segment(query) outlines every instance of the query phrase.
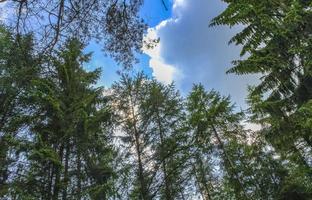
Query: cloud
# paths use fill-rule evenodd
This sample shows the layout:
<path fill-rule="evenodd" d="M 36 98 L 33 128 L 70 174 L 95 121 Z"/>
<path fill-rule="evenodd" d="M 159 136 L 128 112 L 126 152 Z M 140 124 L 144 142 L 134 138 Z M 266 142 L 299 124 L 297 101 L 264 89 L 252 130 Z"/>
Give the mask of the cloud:
<path fill-rule="evenodd" d="M 143 48 L 143 52 L 148 55 L 150 56 L 149 66 L 153 69 L 153 75 L 157 80 L 166 84 L 167 84 L 171 83 L 175 78 L 176 80 L 179 74 L 178 69 L 173 66 L 169 64 L 167 64 L 161 55 L 161 44 L 163 43 L 158 43 L 152 48 L 147 48 L 145 45 Z M 147 33 L 145 37 L 146 42 L 156 40 L 160 37 L 157 35 L 157 31 L 163 26 L 164 26 L 167 21 L 164 21 L 156 27 L 154 28 L 150 28 Z"/>
<path fill-rule="evenodd" d="M 219 91 L 224 95 L 231 95 L 233 100 L 240 106 L 245 106 L 244 99 L 246 95 L 246 88 L 248 84 L 252 84 L 256 80 L 254 76 L 246 76 L 226 75 L 225 71 L 231 67 L 231 61 L 239 58 L 240 46 L 228 45 L 230 38 L 242 28 L 240 27 L 231 28 L 222 26 L 216 27 L 209 27 L 209 23 L 212 18 L 216 16 L 226 8 L 226 5 L 219 0 L 174 0 L 172 8 L 172 17 L 161 22 L 156 26 L 149 29 L 145 37 L 145 40 L 160 38 L 158 45 L 153 49 L 144 48 L 142 51 L 150 57 L 149 64 L 153 71 L 153 75 L 160 81 L 167 83 L 175 81 L 182 92 L 186 92 L 190 90 L 193 84 L 200 82 L 210 89 L 214 88 Z"/>

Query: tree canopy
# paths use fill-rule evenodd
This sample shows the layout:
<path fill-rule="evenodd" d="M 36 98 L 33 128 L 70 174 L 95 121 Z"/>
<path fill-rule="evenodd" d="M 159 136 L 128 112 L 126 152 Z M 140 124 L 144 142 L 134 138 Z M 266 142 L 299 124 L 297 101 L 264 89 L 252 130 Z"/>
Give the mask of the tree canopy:
<path fill-rule="evenodd" d="M 188 94 L 182 96 L 175 83 L 164 84 L 142 72 L 135 72 L 125 69 L 119 73 L 119 79 L 111 87 L 104 87 L 99 81 L 102 69 L 88 70 L 83 66 L 91 61 L 92 54 L 84 51 L 86 44 L 94 38 L 103 43 L 103 49 L 112 56 L 122 65 L 130 68 L 143 44 L 142 39 L 146 26 L 138 14 L 142 0 L 91 0 L 29 1 L 0 0 L 16 11 L 5 25 L 0 25 L 0 199 L 34 200 L 39 199 L 56 200 L 85 199 L 106 200 L 121 199 L 144 200 L 164 199 L 243 200 L 312 200 L 312 62 L 311 58 L 312 42 L 312 2 L 305 0 L 274 0 L 270 1 L 238 0 L 224 0 L 227 4 L 226 9 L 211 21 L 211 26 L 226 25 L 230 26 L 243 25 L 243 29 L 229 41 L 242 47 L 242 59 L 234 61 L 228 72 L 239 75 L 254 74 L 261 76 L 260 83 L 249 87 L 249 93 L 247 99 L 248 109 L 244 111 L 238 109 L 229 96 L 224 96 L 215 90 L 207 90 L 202 84 L 195 84 Z M 248 129 L 245 123 L 261 125 L 259 129 Z"/>

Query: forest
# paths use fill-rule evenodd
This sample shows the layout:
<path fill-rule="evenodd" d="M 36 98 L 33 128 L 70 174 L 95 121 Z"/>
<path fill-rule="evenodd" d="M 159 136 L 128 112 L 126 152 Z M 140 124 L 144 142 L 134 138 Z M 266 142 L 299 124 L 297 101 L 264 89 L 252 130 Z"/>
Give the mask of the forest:
<path fill-rule="evenodd" d="M 312 0 L 223 0 L 227 5 L 224 11 L 207 22 L 207 28 L 241 25 L 242 29 L 227 42 L 241 47 L 241 59 L 234 61 L 226 73 L 244 77 L 250 73 L 260 76 L 259 82 L 248 88 L 247 110 L 239 110 L 229 96 L 224 96 L 218 91 L 196 83 L 186 95 L 182 94 L 175 83 L 165 84 L 144 73 L 133 69 L 143 46 L 152 49 L 161 39 L 141 43 L 148 27 L 139 13 L 144 0 L 0 0 L 0 5 L 6 4 L 4 12 L 10 11 L 10 19 L 1 21 L 0 28 L 0 199 L 7 200 L 116 200 L 283 200 L 312 200 Z M 86 70 L 86 64 L 91 64 L 92 54 L 84 50 L 93 39 L 101 45 L 104 54 L 114 59 L 123 69 L 117 72 L 119 79 L 107 88 L 99 81 L 102 69 Z M 166 1 L 158 0 L 165 10 L 169 9 Z M 248 128 L 245 124 L 257 124 L 259 129 Z"/>

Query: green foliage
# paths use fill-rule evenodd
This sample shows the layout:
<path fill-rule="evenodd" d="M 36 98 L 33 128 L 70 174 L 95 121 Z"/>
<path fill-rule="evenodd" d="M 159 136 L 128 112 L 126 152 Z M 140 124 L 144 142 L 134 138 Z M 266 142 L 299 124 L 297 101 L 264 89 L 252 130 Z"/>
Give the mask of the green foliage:
<path fill-rule="evenodd" d="M 30 119 L 28 114 L 32 112 L 30 108 L 25 107 L 31 100 L 29 96 L 31 81 L 38 76 L 38 71 L 37 58 L 34 56 L 33 49 L 32 35 L 22 36 L 14 36 L 5 26 L 0 26 L 0 105 L 0 144 L 1 148 L 0 153 L 0 186 L 0 198 L 5 194 L 11 186 L 11 180 L 8 179 L 12 175 L 9 168 L 16 165 L 17 161 L 25 146 L 24 139 L 19 133 L 24 126 Z"/>
<path fill-rule="evenodd" d="M 121 81 L 117 83 L 112 87 L 113 93 L 113 103 L 116 107 L 116 114 L 121 122 L 119 125 L 126 135 L 121 137 L 121 141 L 126 147 L 127 154 L 129 154 L 134 161 L 134 181 L 132 185 L 130 196 L 131 199 L 149 199 L 153 198 L 168 199 L 173 199 L 180 198 L 183 193 L 183 179 L 181 175 L 185 161 L 182 144 L 186 139 L 183 131 L 181 131 L 183 119 L 183 102 L 179 94 L 176 90 L 173 84 L 166 86 L 154 80 L 149 79 L 141 73 L 132 77 L 126 74 L 122 75 Z"/>
<path fill-rule="evenodd" d="M 302 0 L 223 0 L 229 5 L 221 14 L 212 20 L 211 25 L 243 25 L 243 30 L 233 37 L 230 42 L 242 46 L 241 54 L 246 59 L 233 61 L 233 67 L 227 72 L 240 75 L 257 74 L 261 76 L 259 85 L 249 87 L 247 113 L 238 112 L 229 97 L 224 97 L 214 90 L 208 91 L 201 85 L 195 85 L 185 100 L 173 84 L 165 85 L 141 73 L 133 74 L 122 72 L 120 80 L 107 90 L 96 85 L 102 70 L 87 71 L 82 67 L 90 60 L 92 55 L 83 53 L 84 46 L 78 39 L 72 38 L 48 54 L 37 55 L 31 35 L 14 35 L 4 25 L 0 27 L 0 199 L 99 199 L 131 199 L 140 200 L 163 199 L 167 200 L 180 199 L 231 199 L 235 200 L 250 199 L 311 199 L 312 155 L 312 90 L 311 63 L 312 21 L 311 2 Z M 131 43 L 136 50 L 142 46 L 126 38 L 121 38 L 121 44 L 108 45 L 116 40 L 107 41 L 107 50 L 121 63 L 130 65 L 133 58 Z M 117 1 L 114 6 L 108 5 L 107 17 L 114 26 L 122 21 L 120 9 L 129 5 L 135 5 L 130 22 L 137 22 L 136 13 L 141 1 L 125 2 Z M 246 130 L 244 123 L 256 123 L 261 125 L 261 130 Z M 120 35 L 112 27 L 108 27 L 109 39 Z M 131 29 L 139 28 L 137 34 L 145 28 L 140 25 L 129 24 Z M 121 24 L 116 30 L 122 30 L 126 24 Z M 142 37 L 136 34 L 135 39 Z"/>
<path fill-rule="evenodd" d="M 233 145 L 238 139 L 243 140 L 242 128 L 240 124 L 241 114 L 239 113 L 233 113 L 233 107 L 230 103 L 229 98 L 221 97 L 216 91 L 206 92 L 202 85 L 195 85 L 188 98 L 187 107 L 189 114 L 189 121 L 190 129 L 194 131 L 191 146 L 194 147 L 194 167 L 198 172 L 195 179 L 200 190 L 203 196 L 207 199 L 213 198 L 213 192 L 218 186 L 218 176 L 223 176 L 228 179 L 234 192 L 232 195 L 239 199 L 248 199 L 247 191 L 241 177 L 239 177 L 238 169 L 234 161 L 233 155 L 239 150 L 237 147 L 230 150 L 230 145 Z M 218 172 L 212 171 L 215 168 L 219 168 L 222 170 Z"/>
<path fill-rule="evenodd" d="M 311 88 L 311 53 L 311 32 L 312 34 L 311 23 L 312 16 L 311 7 L 311 1 L 294 0 L 282 1 L 284 0 L 264 1 L 231 1 L 225 1 L 228 5 L 224 12 L 212 20 L 211 25 L 227 25 L 232 26 L 238 24 L 244 24 L 244 29 L 232 38 L 230 42 L 243 46 L 241 54 L 250 54 L 246 59 L 232 62 L 234 66 L 227 73 L 244 74 L 258 74 L 262 76 L 258 85 L 250 88 L 250 94 L 248 98 L 250 105 L 251 120 L 266 127 L 263 131 L 266 140 L 281 156 L 285 163 L 292 163 L 290 168 L 288 164 L 285 169 L 289 174 L 284 176 L 285 181 L 282 184 L 282 190 L 279 198 L 284 199 L 304 199 L 309 198 L 311 191 L 306 183 L 295 181 L 291 174 L 300 171 L 297 175 L 301 180 L 305 180 L 307 177 L 311 178 L 311 129 L 309 125 L 311 120 L 310 114 Z"/>
<path fill-rule="evenodd" d="M 111 166 L 115 154 L 110 142 L 110 136 L 111 112 L 103 93 L 102 88 L 95 88 L 94 85 L 99 77 L 100 71 L 87 72 L 82 68 L 82 64 L 88 61 L 91 55 L 82 53 L 83 46 L 77 39 L 68 40 L 63 48 L 42 62 L 49 64 L 49 71 L 42 70 L 42 75 L 28 79 L 29 87 L 26 95 L 33 101 L 28 101 L 28 106 L 34 109 L 25 113 L 33 119 L 26 124 L 26 132 L 21 132 L 22 136 L 28 140 L 24 147 L 25 151 L 17 161 L 21 175 L 13 181 L 9 190 L 12 198 L 27 199 L 49 199 L 86 198 L 101 199 L 111 197 L 113 188 L 112 176 L 114 172 Z M 11 144 L 10 147 L 18 149 Z M 11 74 L 9 78 L 15 78 Z M 22 77 L 16 80 L 23 80 Z"/>

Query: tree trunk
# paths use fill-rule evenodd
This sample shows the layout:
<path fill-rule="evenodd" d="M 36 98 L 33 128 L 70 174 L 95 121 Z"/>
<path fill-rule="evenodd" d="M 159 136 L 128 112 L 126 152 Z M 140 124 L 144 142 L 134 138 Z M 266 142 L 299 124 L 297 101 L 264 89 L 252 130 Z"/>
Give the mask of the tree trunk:
<path fill-rule="evenodd" d="M 61 166 L 57 165 L 59 166 L 55 166 L 55 177 L 53 193 L 53 198 L 54 200 L 58 200 L 59 194 L 61 187 L 60 179 L 61 177 Z M 59 151 L 59 157 L 62 164 L 63 158 L 63 153 L 64 147 L 62 144 Z"/>
<path fill-rule="evenodd" d="M 67 199 L 67 190 L 69 179 L 68 175 L 69 161 L 70 150 L 69 141 L 67 141 L 66 148 L 65 161 L 64 174 L 63 183 L 64 181 L 64 186 L 63 190 L 62 199 L 65 200 Z"/>
<path fill-rule="evenodd" d="M 5 135 L 1 138 L 0 139 L 0 144 L 1 148 L 0 153 L 0 185 L 4 187 L 6 184 L 8 176 L 8 162 L 7 158 L 8 150 L 8 144 L 7 144 Z"/>
<path fill-rule="evenodd" d="M 206 177 L 205 172 L 203 168 L 203 164 L 202 159 L 198 156 L 200 155 L 196 155 L 196 163 L 198 166 L 198 168 L 197 169 L 195 164 L 194 167 L 194 169 L 195 177 L 203 199 L 206 200 L 212 200 L 212 197 L 211 199 L 209 188 L 207 184 L 209 182 L 206 179 Z M 197 171 L 201 172 L 199 173 L 201 174 L 197 174 Z"/>
<path fill-rule="evenodd" d="M 140 184 L 142 199 L 144 200 L 148 200 L 148 194 L 145 182 L 143 167 L 141 156 L 140 141 L 140 136 L 136 126 L 136 120 L 135 115 L 134 108 L 135 107 L 131 106 L 132 115 L 133 119 L 133 125 L 135 140 L 136 151 L 138 158 L 138 176 Z"/>
<path fill-rule="evenodd" d="M 162 168 L 163 168 L 165 183 L 165 198 L 166 200 L 170 200 L 172 199 L 171 194 L 170 183 L 167 171 L 166 160 L 167 159 L 163 159 Z M 157 120 L 159 131 L 160 141 L 160 145 L 163 146 L 164 140 L 164 135 L 160 119 L 159 113 L 157 111 Z"/>
<path fill-rule="evenodd" d="M 141 154 L 140 145 L 139 136 L 137 132 L 136 127 L 135 128 L 135 136 L 136 150 L 138 158 L 138 173 L 139 179 L 141 190 L 142 199 L 144 200 L 148 200 L 148 195 L 145 183 L 145 180 L 143 170 L 143 166 L 141 158 Z"/>
<path fill-rule="evenodd" d="M 80 200 L 81 198 L 82 187 L 81 184 L 81 162 L 80 153 L 78 149 L 77 158 L 77 199 Z"/>
<path fill-rule="evenodd" d="M 46 196 L 47 200 L 50 200 L 52 196 L 52 192 L 53 178 L 54 174 L 53 165 L 52 163 L 49 163 L 48 175 L 48 179 L 47 182 L 48 180 L 47 188 L 46 192 L 47 192 Z"/>
<path fill-rule="evenodd" d="M 225 148 L 223 143 L 214 125 L 212 123 L 211 126 L 213 130 L 215 136 L 224 155 L 226 160 L 229 164 L 232 171 L 235 175 L 235 177 L 238 182 L 244 197 L 246 198 L 244 199 L 251 199 L 247 194 L 243 185 L 242 181 L 239 176 L 233 163 Z"/>

